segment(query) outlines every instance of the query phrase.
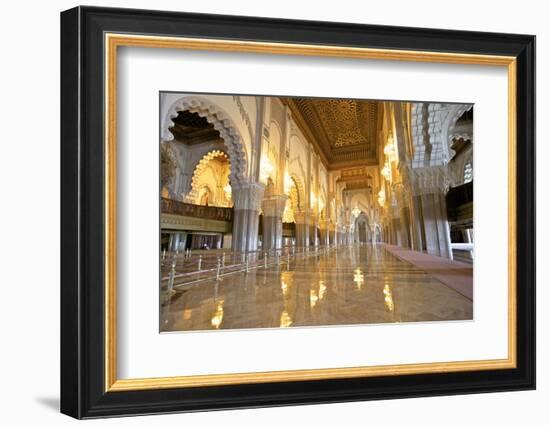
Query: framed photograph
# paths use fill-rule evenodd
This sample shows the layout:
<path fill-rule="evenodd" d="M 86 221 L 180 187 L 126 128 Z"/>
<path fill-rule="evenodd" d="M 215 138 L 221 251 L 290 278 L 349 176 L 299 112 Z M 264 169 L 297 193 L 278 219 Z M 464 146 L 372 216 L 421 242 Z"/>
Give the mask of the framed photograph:
<path fill-rule="evenodd" d="M 61 343 L 61 412 L 82 418 L 535 389 L 535 36 L 87 7 L 78 7 L 61 13 L 61 188 L 62 192 Z"/>

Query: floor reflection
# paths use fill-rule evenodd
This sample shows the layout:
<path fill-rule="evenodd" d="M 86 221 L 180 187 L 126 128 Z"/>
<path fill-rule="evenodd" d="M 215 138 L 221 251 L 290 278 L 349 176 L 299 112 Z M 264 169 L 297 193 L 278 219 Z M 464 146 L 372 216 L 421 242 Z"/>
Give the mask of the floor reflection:
<path fill-rule="evenodd" d="M 261 328 L 429 321 L 466 320 L 472 319 L 473 302 L 414 267 L 387 253 L 382 245 L 345 247 L 307 258 L 300 258 L 288 265 L 274 266 L 267 269 L 251 269 L 249 273 L 241 273 L 225 276 L 221 280 L 196 283 L 179 289 L 168 304 L 161 307 L 161 331 Z"/>

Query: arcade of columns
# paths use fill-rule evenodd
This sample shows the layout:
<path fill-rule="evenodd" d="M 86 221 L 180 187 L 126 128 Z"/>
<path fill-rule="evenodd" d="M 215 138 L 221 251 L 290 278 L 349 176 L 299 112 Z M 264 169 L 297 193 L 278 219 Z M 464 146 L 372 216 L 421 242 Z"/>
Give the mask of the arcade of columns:
<path fill-rule="evenodd" d="M 256 97 L 255 111 L 248 110 L 241 100 L 240 115 L 248 125 L 250 140 L 247 146 L 236 127 L 222 110 L 194 100 L 182 105 L 205 116 L 220 134 L 221 142 L 177 148 L 167 139 L 163 143 L 171 144 L 172 155 L 176 158 L 176 172 L 167 187 L 165 196 L 188 202 L 197 160 L 215 149 L 226 152 L 230 163 L 230 188 L 225 190 L 233 207 L 232 251 L 252 251 L 258 249 L 258 233 L 259 215 L 263 214 L 262 249 L 268 250 L 281 248 L 283 243 L 283 221 L 290 209 L 295 226 L 295 246 L 343 245 L 359 242 L 384 242 L 452 259 L 450 231 L 446 213 L 445 194 L 449 187 L 462 184 L 463 161 L 450 161 L 454 153 L 450 148 L 458 118 L 471 106 L 421 103 L 380 102 L 377 126 L 377 156 L 362 165 L 354 163 L 335 167 L 320 154 L 315 142 L 305 137 L 288 106 L 276 98 Z M 471 127 L 462 130 L 462 136 L 471 139 Z M 186 157 L 195 160 L 183 162 Z"/>

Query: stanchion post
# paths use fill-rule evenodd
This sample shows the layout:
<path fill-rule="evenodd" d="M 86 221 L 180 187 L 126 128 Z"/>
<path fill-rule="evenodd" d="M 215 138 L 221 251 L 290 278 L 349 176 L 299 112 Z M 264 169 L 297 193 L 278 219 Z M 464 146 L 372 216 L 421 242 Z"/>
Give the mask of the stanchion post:
<path fill-rule="evenodd" d="M 174 291 L 173 290 L 175 275 L 176 262 L 174 261 L 173 260 L 171 267 L 170 274 L 169 272 L 168 291 L 168 297 L 172 297 L 171 296 Z"/>
<path fill-rule="evenodd" d="M 217 269 L 216 280 L 220 280 L 220 275 L 221 263 L 221 259 L 218 258 L 217 265 Z"/>

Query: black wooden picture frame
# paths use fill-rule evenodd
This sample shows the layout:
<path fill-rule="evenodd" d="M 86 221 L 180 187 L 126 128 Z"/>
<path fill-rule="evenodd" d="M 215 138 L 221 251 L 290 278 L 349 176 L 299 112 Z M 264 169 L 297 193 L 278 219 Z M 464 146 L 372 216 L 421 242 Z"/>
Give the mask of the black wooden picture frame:
<path fill-rule="evenodd" d="M 321 403 L 535 389 L 535 37 L 527 35 L 488 33 L 320 22 L 123 9 L 78 7 L 61 13 L 61 363 L 61 412 L 71 416 L 81 418 Z M 516 367 L 507 369 L 381 376 L 156 389 L 106 391 L 105 326 L 105 204 L 105 79 L 104 66 L 106 33 L 137 34 L 184 37 L 395 50 L 509 56 L 516 58 L 516 206 Z"/>

